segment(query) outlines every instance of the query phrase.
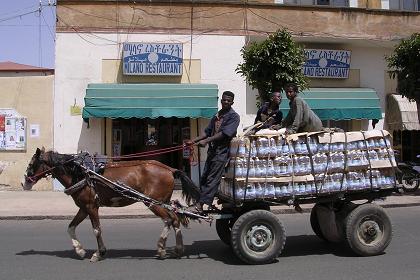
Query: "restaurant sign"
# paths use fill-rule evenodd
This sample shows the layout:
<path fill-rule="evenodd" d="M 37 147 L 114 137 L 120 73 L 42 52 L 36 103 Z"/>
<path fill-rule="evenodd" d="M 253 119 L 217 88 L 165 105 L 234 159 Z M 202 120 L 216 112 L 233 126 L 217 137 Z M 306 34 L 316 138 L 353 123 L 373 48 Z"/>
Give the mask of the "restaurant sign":
<path fill-rule="evenodd" d="M 336 50 L 314 49 L 305 49 L 306 62 L 303 66 L 303 72 L 306 77 L 321 78 L 348 78 L 349 74 L 350 66 L 351 51 L 345 50 Z"/>
<path fill-rule="evenodd" d="M 123 75 L 171 76 L 178 76 L 182 75 L 183 57 L 183 45 L 179 43 L 123 43 Z"/>

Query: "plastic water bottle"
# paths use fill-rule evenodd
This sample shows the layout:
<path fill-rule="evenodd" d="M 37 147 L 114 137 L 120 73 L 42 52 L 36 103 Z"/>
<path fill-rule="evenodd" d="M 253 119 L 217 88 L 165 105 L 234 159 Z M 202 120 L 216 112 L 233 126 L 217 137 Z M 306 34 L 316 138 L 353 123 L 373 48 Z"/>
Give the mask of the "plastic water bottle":
<path fill-rule="evenodd" d="M 287 194 L 289 195 L 293 195 L 294 193 L 294 188 L 292 183 L 290 181 L 287 186 Z"/>
<path fill-rule="evenodd" d="M 256 193 L 255 197 L 258 198 L 263 198 L 264 196 L 264 189 L 261 183 L 256 183 Z"/>
<path fill-rule="evenodd" d="M 369 156 L 370 161 L 377 161 L 379 160 L 377 152 L 374 150 L 369 150 L 368 154 Z"/>
<path fill-rule="evenodd" d="M 235 196 L 236 194 L 236 199 L 243 199 L 244 197 L 244 184 L 240 182 L 234 187 L 236 187 Z"/>
<path fill-rule="evenodd" d="M 255 176 L 256 178 L 260 178 L 261 176 L 261 165 L 260 160 L 257 156 L 254 161 L 255 172 Z"/>
<path fill-rule="evenodd" d="M 282 197 L 283 195 L 282 185 L 280 183 L 276 183 L 275 186 L 275 196 L 278 197 Z"/>
<path fill-rule="evenodd" d="M 294 157 L 293 160 L 293 171 L 295 175 L 301 175 L 301 169 L 300 164 L 298 160 L 299 157 Z"/>
<path fill-rule="evenodd" d="M 256 177 L 255 163 L 253 159 L 251 157 L 249 160 L 249 170 L 248 177 Z M 245 175 L 246 177 L 246 174 Z"/>
<path fill-rule="evenodd" d="M 312 154 L 318 153 L 317 152 L 318 150 L 317 145 L 314 138 L 313 137 L 309 137 L 308 140 L 309 149 Z"/>
<path fill-rule="evenodd" d="M 386 148 L 386 144 L 384 139 L 382 138 L 381 138 L 378 140 L 378 144 L 379 148 Z"/>
<path fill-rule="evenodd" d="M 283 148 L 284 140 L 280 137 L 279 137 L 276 143 L 277 156 L 279 156 L 283 155 Z"/>
<path fill-rule="evenodd" d="M 272 157 L 276 157 L 277 155 L 277 147 L 276 143 L 275 138 L 271 137 L 269 141 L 270 145 L 269 146 L 269 152 L 270 150 L 269 155 Z"/>
<path fill-rule="evenodd" d="M 273 161 L 272 159 L 268 159 L 267 162 L 267 177 L 270 177 L 268 178 L 274 177 L 276 173 L 275 170 L 275 169 L 273 165 Z"/>
<path fill-rule="evenodd" d="M 244 157 L 246 154 L 245 143 L 244 139 L 240 139 L 239 142 L 238 156 L 240 157 Z"/>
<path fill-rule="evenodd" d="M 266 159 L 262 159 L 261 161 L 260 159 L 260 177 L 265 178 L 267 175 L 267 161 Z"/>
<path fill-rule="evenodd" d="M 245 171 L 247 170 L 244 170 L 243 165 L 243 160 L 241 158 L 237 158 L 236 160 L 235 167 L 235 176 L 236 178 L 240 178 L 244 177 L 243 172 L 244 171 Z"/>
<path fill-rule="evenodd" d="M 264 191 L 264 197 L 267 198 L 275 198 L 275 188 L 273 183 L 268 183 L 266 186 L 265 190 Z"/>
<path fill-rule="evenodd" d="M 358 150 L 359 149 L 366 149 L 367 148 L 366 145 L 365 141 L 361 140 L 359 141 L 357 141 Z"/>
<path fill-rule="evenodd" d="M 256 141 L 252 141 L 250 146 L 251 150 L 250 156 L 252 157 L 256 157 L 257 156 L 257 152 Z"/>
<path fill-rule="evenodd" d="M 257 156 L 260 157 L 267 157 L 269 153 L 269 150 L 268 139 L 263 137 L 259 137 L 261 138 L 258 138 L 257 151 Z"/>
<path fill-rule="evenodd" d="M 256 191 L 254 183 L 248 183 L 246 190 L 246 198 L 249 199 L 255 199 L 256 197 Z"/>

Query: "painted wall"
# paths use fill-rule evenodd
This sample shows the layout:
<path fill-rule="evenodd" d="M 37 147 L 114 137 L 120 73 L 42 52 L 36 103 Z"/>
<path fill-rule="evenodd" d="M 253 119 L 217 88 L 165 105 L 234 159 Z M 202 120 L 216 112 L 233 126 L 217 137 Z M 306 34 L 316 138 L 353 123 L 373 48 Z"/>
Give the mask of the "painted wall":
<path fill-rule="evenodd" d="M 75 104 L 83 106 L 86 87 L 90 83 L 101 83 L 103 78 L 103 60 L 121 59 L 121 48 L 116 44 L 109 43 L 117 40 L 117 34 L 91 34 L 57 33 L 56 48 L 56 91 L 54 103 L 54 108 L 56 117 L 54 121 L 54 148 L 61 153 L 72 153 L 82 150 L 87 150 L 91 152 L 101 152 L 101 129 L 102 125 L 100 119 L 91 119 L 89 129 L 80 116 L 70 116 L 70 106 Z M 243 104 L 246 102 L 245 93 L 246 82 L 235 73 L 235 69 L 240 60 L 240 50 L 244 43 L 244 37 L 238 36 L 213 36 L 209 35 L 193 36 L 192 47 L 190 53 L 190 36 L 181 36 L 138 34 L 130 34 L 127 40 L 131 42 L 138 42 L 142 41 L 151 42 L 184 42 L 184 59 L 201 60 L 201 83 L 213 83 L 219 85 L 219 96 L 226 90 L 230 90 L 236 93 L 234 109 L 238 111 L 243 119 L 247 119 Z M 63 135 L 72 135 L 72 137 L 60 137 Z"/>
<path fill-rule="evenodd" d="M 15 73 L 13 76 L 5 77 L 0 74 L 0 108 L 13 108 L 19 114 L 27 118 L 27 147 L 26 151 L 0 151 L 0 183 L 0 190 L 21 190 L 20 183 L 26 170 L 28 164 L 37 147 L 43 146 L 47 149 L 53 149 L 53 87 L 54 75 L 42 75 L 23 73 L 19 75 Z M 51 190 L 52 186 L 51 181 L 42 180 L 34 186 L 34 190 Z M 40 128 L 39 133 L 39 137 L 33 138 L 29 136 L 29 129 L 31 124 L 38 124 Z"/>

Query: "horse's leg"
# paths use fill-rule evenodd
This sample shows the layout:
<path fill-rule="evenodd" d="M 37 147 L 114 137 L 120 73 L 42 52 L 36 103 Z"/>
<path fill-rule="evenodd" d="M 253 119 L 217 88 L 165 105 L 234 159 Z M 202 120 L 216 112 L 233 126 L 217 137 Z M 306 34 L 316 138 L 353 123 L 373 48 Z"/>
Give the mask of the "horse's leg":
<path fill-rule="evenodd" d="M 164 259 L 166 255 L 166 243 L 170 228 L 172 224 L 172 220 L 171 217 L 166 209 L 157 205 L 152 205 L 148 207 L 155 215 L 160 217 L 163 221 L 164 225 L 162 232 L 158 240 L 157 245 L 157 257 L 160 259 Z"/>
<path fill-rule="evenodd" d="M 96 262 L 104 259 L 104 257 L 106 253 L 106 248 L 103 241 L 98 212 L 99 208 L 95 206 L 96 207 L 89 207 L 87 211 L 91 222 L 94 234 L 97 240 L 98 249 L 92 256 L 90 260 L 92 262 Z"/>
<path fill-rule="evenodd" d="M 77 255 L 81 257 L 83 259 L 86 253 L 76 235 L 76 227 L 87 217 L 87 213 L 81 209 L 80 208 L 78 212 L 71 222 L 68 227 L 68 233 L 70 236 L 72 241 L 72 245 Z"/>
<path fill-rule="evenodd" d="M 177 218 L 173 220 L 172 225 L 175 232 L 176 245 L 175 250 L 175 255 L 179 258 L 183 255 L 184 251 L 183 239 L 182 235 L 180 222 L 178 217 L 175 217 Z"/>
<path fill-rule="evenodd" d="M 158 249 L 157 250 L 157 257 L 160 259 L 164 259 L 166 256 L 166 243 L 168 235 L 170 230 L 171 224 L 171 220 L 165 219 L 163 219 L 164 225 L 162 232 L 158 240 L 157 245 Z"/>

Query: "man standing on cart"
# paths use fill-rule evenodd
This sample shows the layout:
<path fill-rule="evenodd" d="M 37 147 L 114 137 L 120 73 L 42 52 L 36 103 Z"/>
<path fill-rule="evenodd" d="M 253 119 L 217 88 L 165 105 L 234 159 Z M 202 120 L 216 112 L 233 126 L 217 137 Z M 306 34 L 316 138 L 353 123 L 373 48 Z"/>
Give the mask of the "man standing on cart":
<path fill-rule="evenodd" d="M 236 136 L 237 129 L 239 125 L 240 119 L 239 115 L 233 110 L 232 106 L 234 102 L 234 94 L 230 91 L 226 91 L 222 93 L 221 106 L 222 107 L 212 119 L 202 135 L 188 142 L 187 145 L 198 144 L 199 147 L 204 147 L 208 144 L 207 160 L 206 160 L 203 173 L 200 179 L 200 199 L 196 204 L 189 207 L 188 210 L 195 212 L 202 213 L 204 204 L 211 206 L 218 189 L 225 167 L 229 157 L 229 149 L 232 138 Z"/>

